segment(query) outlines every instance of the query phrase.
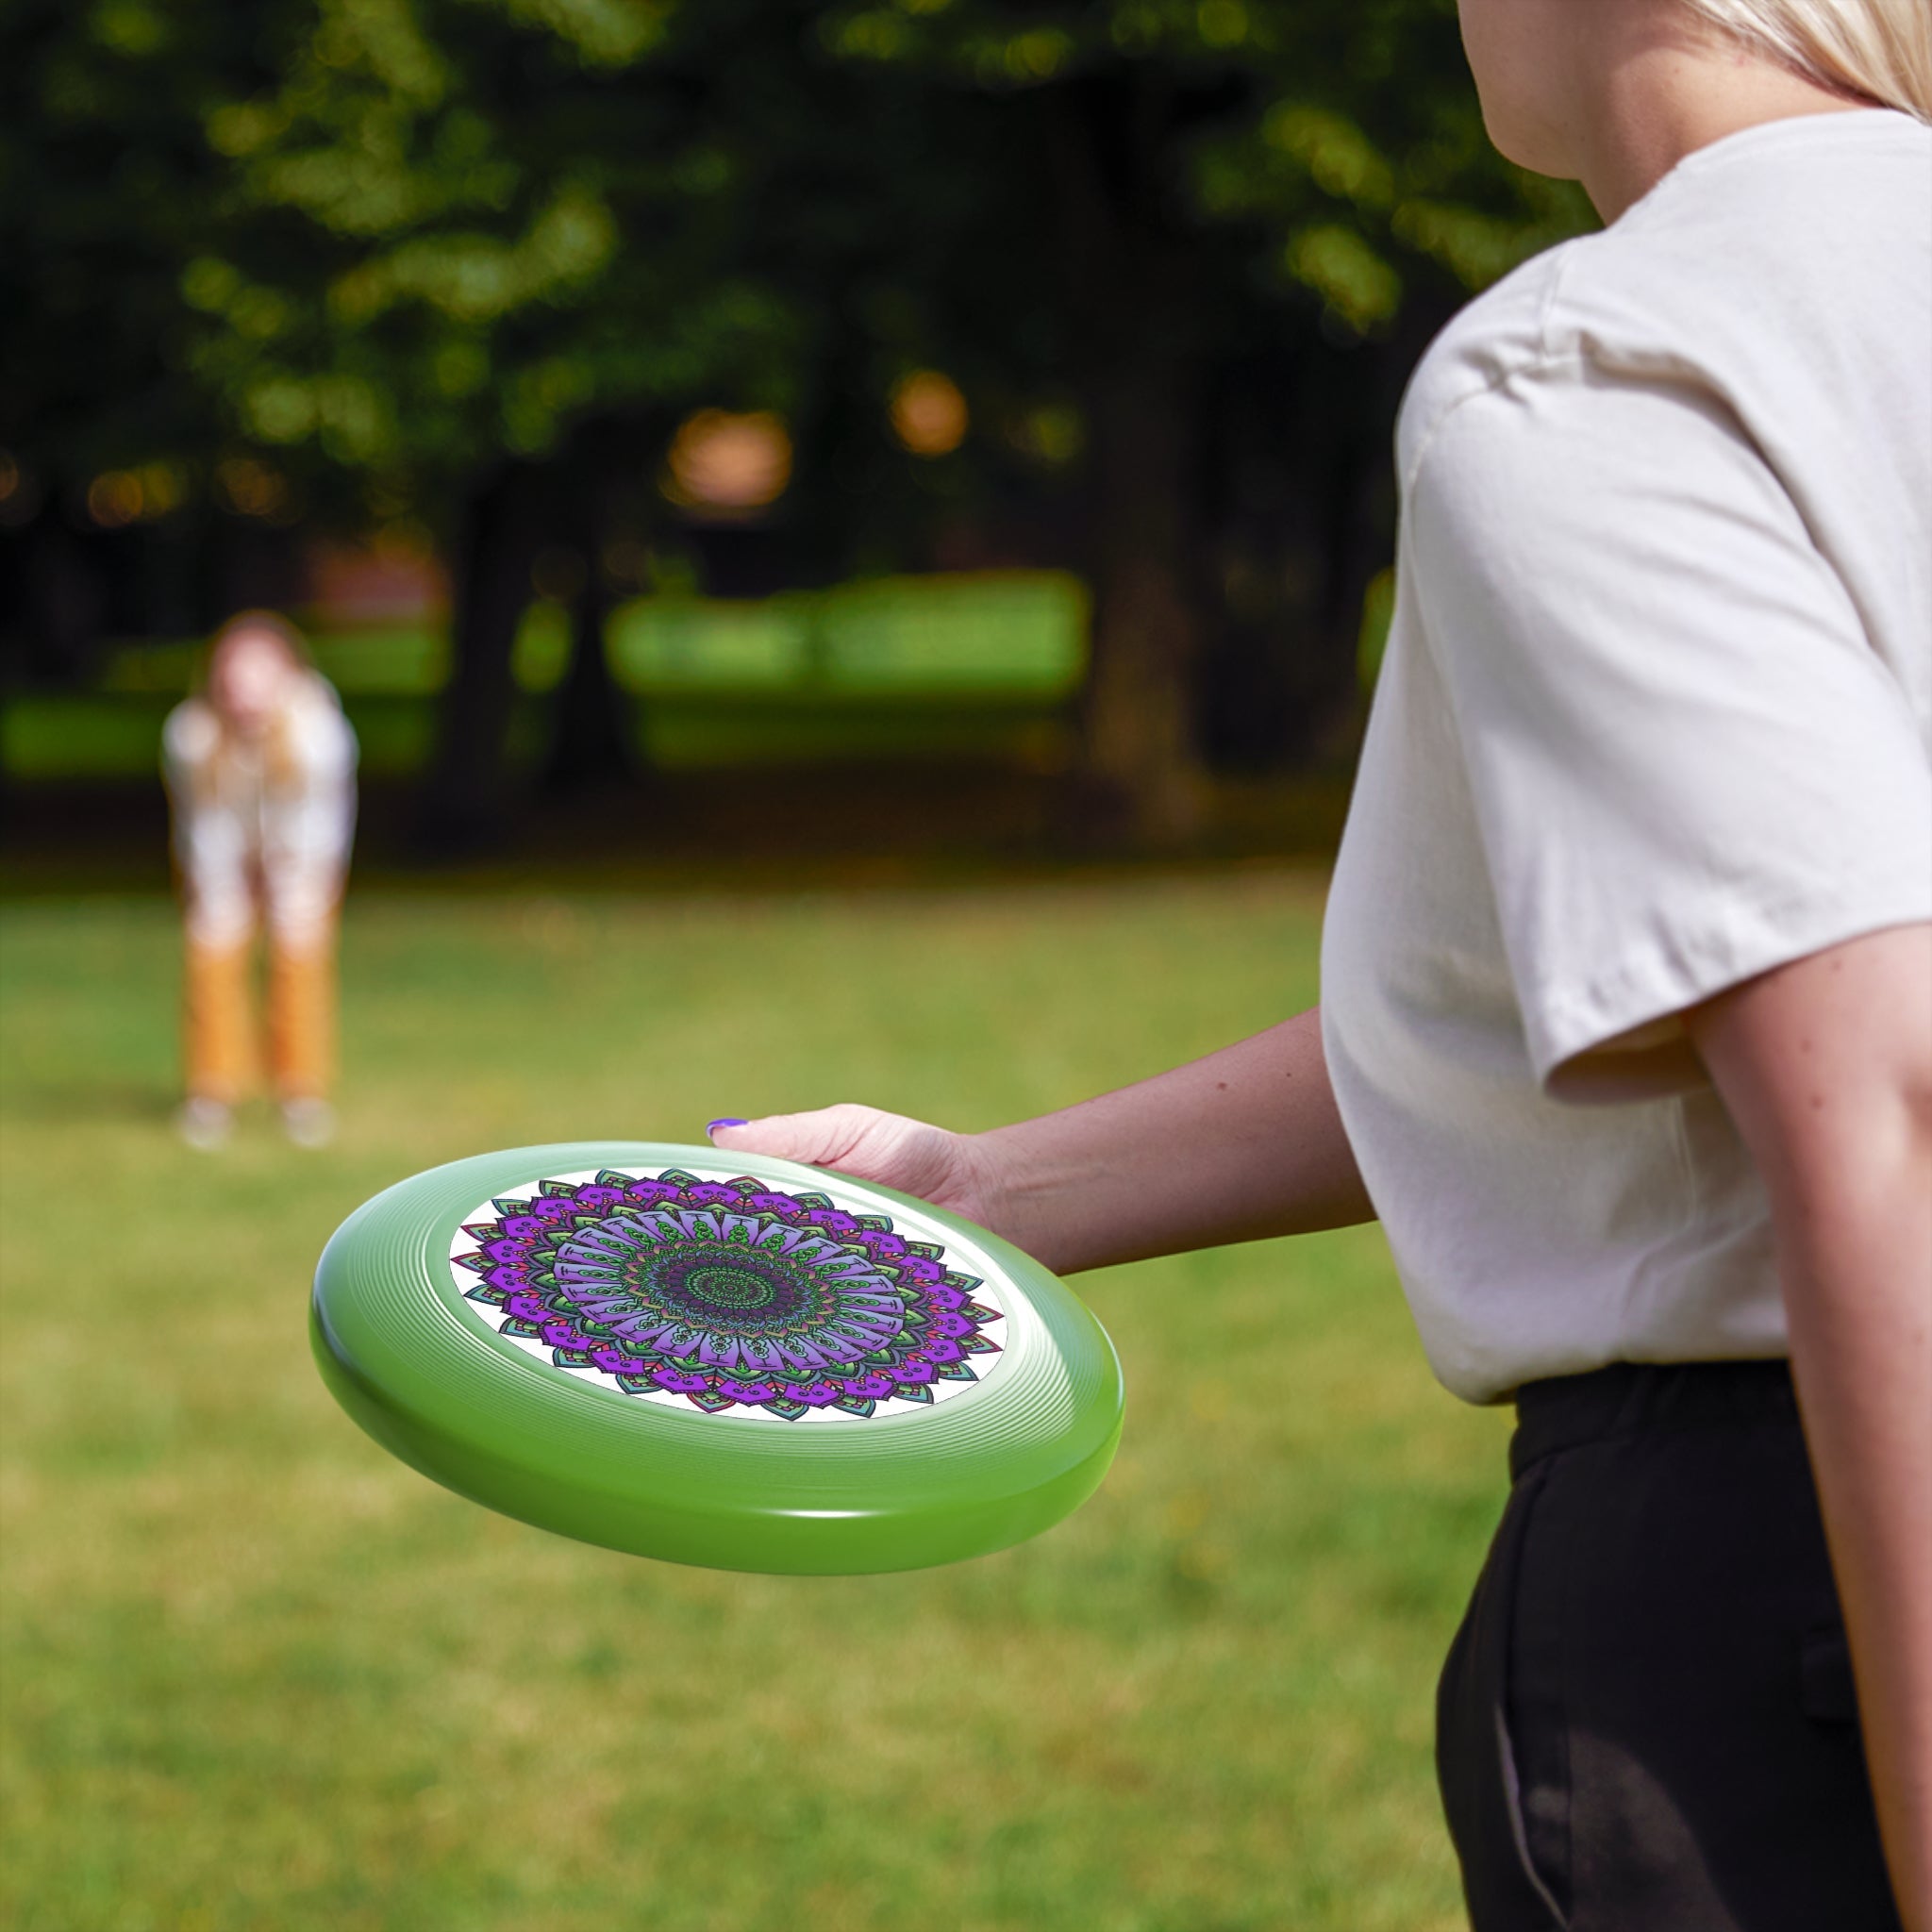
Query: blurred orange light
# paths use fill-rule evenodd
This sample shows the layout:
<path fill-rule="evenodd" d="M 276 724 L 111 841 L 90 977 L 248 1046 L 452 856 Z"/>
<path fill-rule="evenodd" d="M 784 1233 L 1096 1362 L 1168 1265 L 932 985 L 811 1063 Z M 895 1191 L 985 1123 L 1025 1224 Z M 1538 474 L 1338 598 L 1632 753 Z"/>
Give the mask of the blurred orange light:
<path fill-rule="evenodd" d="M 891 425 L 899 441 L 909 453 L 928 459 L 949 454 L 962 443 L 971 421 L 965 397 L 951 378 L 940 372 L 921 369 L 905 376 L 894 386 L 890 401 Z"/>
<path fill-rule="evenodd" d="M 265 464 L 250 458 L 230 458 L 217 464 L 214 475 L 217 491 L 228 508 L 243 516 L 273 520 L 288 506 L 289 487 L 281 475 Z"/>
<path fill-rule="evenodd" d="M 111 471 L 97 476 L 89 486 L 86 501 L 90 516 L 98 526 L 110 529 L 121 528 L 138 520 L 142 513 L 144 494 L 141 479 L 130 471 Z"/>
<path fill-rule="evenodd" d="M 19 464 L 10 452 L 0 450 L 0 504 L 9 501 L 19 490 L 22 478 Z"/>
<path fill-rule="evenodd" d="M 792 445 L 782 422 L 771 412 L 732 413 L 709 408 L 694 412 L 678 429 L 669 449 L 664 493 L 676 503 L 720 515 L 743 514 L 768 506 L 784 492 L 791 475 Z"/>

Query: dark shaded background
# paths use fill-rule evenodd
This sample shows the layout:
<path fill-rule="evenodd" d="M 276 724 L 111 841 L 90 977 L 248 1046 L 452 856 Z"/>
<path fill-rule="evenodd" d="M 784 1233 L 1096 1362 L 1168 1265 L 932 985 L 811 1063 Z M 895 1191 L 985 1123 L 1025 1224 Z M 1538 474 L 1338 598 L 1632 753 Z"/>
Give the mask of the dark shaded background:
<path fill-rule="evenodd" d="M 866 849 L 1318 850 L 1337 824 L 1391 546 L 1393 410 L 1421 346 L 1467 293 L 1588 218 L 1574 192 L 1517 174 L 1487 149 L 1448 0 L 907 1 L 697 0 L 108 0 L 85 9 L 24 0 L 5 26 L 0 297 L 0 602 L 9 840 L 35 876 L 154 850 L 158 820 L 146 738 L 189 668 L 154 654 L 255 603 L 293 609 L 319 632 L 433 645 L 428 670 L 345 690 L 374 716 L 384 690 L 420 713 L 370 769 L 367 854 L 383 863 L 484 858 L 595 834 L 645 801 L 664 849 L 707 850 L 734 831 L 720 788 L 764 798 L 803 854 L 867 825 Z M 613 676 L 606 621 L 638 597 L 732 600 L 931 573 L 941 616 L 948 584 L 1014 570 L 1071 573 L 1091 599 L 1075 676 L 930 678 L 841 700 L 879 716 L 829 758 L 808 730 L 787 758 L 782 715 L 827 710 L 809 675 L 768 691 L 756 774 L 727 730 L 663 756 L 641 714 L 663 694 Z M 680 426 L 707 408 L 770 418 L 791 446 L 790 484 L 762 507 L 684 501 L 665 464 Z M 894 388 L 920 370 L 943 375 L 969 411 L 958 446 L 918 455 L 893 430 Z M 515 651 L 539 598 L 568 641 L 544 679 L 518 674 Z"/>

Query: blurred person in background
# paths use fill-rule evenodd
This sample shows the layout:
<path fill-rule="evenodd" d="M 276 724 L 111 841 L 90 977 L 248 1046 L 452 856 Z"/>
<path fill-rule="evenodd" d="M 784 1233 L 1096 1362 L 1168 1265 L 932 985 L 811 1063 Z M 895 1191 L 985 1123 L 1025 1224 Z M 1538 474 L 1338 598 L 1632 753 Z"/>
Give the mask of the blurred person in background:
<path fill-rule="evenodd" d="M 1522 167 L 1583 183 L 1607 226 L 1532 259 L 1473 303 L 1429 349 L 1403 401 L 1396 610 L 1324 922 L 1322 1007 L 1209 1058 L 1055 1115 L 968 1136 L 857 1106 L 712 1125 L 717 1144 L 836 1167 L 962 1211 L 1061 1272 L 1379 1217 L 1437 1375 L 1466 1400 L 1516 1404 L 1509 1501 L 1438 1690 L 1437 1768 L 1475 1932 L 1932 1932 L 1932 10 L 1924 0 L 1460 0 L 1463 35 L 1492 141 Z"/>
<path fill-rule="evenodd" d="M 267 1070 L 286 1134 L 297 1146 L 320 1147 L 333 1136 L 334 1115 L 329 1100 L 335 1048 L 337 919 L 354 828 L 357 743 L 333 688 L 313 667 L 298 631 L 275 613 L 250 610 L 228 621 L 211 641 L 203 689 L 175 708 L 165 723 L 163 757 L 185 922 L 184 1053 L 187 1096 L 175 1118 L 181 1137 L 196 1149 L 217 1148 L 230 1133 L 234 1107 L 256 1087 L 261 1064 L 253 990 L 257 935 L 265 924 L 268 943 Z"/>

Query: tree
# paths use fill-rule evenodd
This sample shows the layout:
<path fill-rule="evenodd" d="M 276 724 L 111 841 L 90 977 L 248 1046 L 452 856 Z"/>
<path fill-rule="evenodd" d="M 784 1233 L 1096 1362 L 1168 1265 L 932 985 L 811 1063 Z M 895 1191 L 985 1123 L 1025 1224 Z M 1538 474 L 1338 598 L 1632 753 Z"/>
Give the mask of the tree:
<path fill-rule="evenodd" d="M 1023 176 L 1007 183 L 1006 206 L 1016 212 L 1040 183 L 1060 275 L 1046 332 L 1089 430 L 1090 518 L 1086 562 L 1096 591 L 1094 663 L 1086 704 L 1089 771 L 1124 800 L 1142 838 L 1185 838 L 1194 818 L 1199 748 L 1194 697 L 1201 667 L 1231 614 L 1206 577 L 1234 532 L 1203 524 L 1215 490 L 1213 396 L 1235 370 L 1296 398 L 1277 434 L 1312 442 L 1324 463 L 1295 479 L 1301 522 L 1328 525 L 1307 575 L 1328 577 L 1303 599 L 1326 648 L 1328 694 L 1345 688 L 1360 595 L 1393 504 L 1384 458 L 1397 382 L 1419 345 L 1404 310 L 1437 322 L 1456 299 L 1587 219 L 1579 199 L 1506 167 L 1489 149 L 1457 42 L 1451 0 L 1334 0 L 1261 5 L 1240 0 L 1108 0 L 1047 7 L 1002 0 L 862 2 L 825 14 L 820 39 L 844 61 L 910 69 L 994 102 L 1032 103 L 1038 138 L 1012 144 Z M 1310 366 L 1358 403 L 1339 438 L 1332 398 L 1311 394 Z M 1351 384 L 1334 368 L 1334 343 L 1367 342 L 1371 366 Z M 1006 282 L 997 307 L 1025 314 L 1039 300 Z M 1227 575 L 1263 583 L 1269 571 L 1226 557 Z M 1340 514 L 1309 514 L 1325 495 Z"/>
<path fill-rule="evenodd" d="M 1445 0 L 270 0 L 242 56 L 228 53 L 213 8 L 120 0 L 111 99 L 92 80 L 81 85 L 86 32 L 38 0 L 42 59 L 36 128 L 95 85 L 84 141 L 42 144 L 62 181 L 102 164 L 126 115 L 164 207 L 144 207 L 127 246 L 148 315 L 95 399 L 76 361 L 40 439 L 125 438 L 146 381 L 185 444 L 272 462 L 315 502 L 367 516 L 420 519 L 458 557 L 457 663 L 434 779 L 445 840 L 488 838 L 507 814 L 508 653 L 540 552 L 561 545 L 581 560 L 575 629 L 593 640 L 606 555 L 665 541 L 656 466 L 671 428 L 705 404 L 780 412 L 792 425 L 799 485 L 787 502 L 792 567 L 808 575 L 914 559 L 945 520 L 991 515 L 1002 502 L 1036 509 L 1096 591 L 1093 666 L 1084 709 L 1091 792 L 1134 837 L 1186 836 L 1198 790 L 1204 724 L 1214 743 L 1259 739 L 1249 720 L 1314 715 L 1345 690 L 1361 586 L 1385 551 L 1388 421 L 1407 363 L 1429 325 L 1465 291 L 1578 222 L 1578 203 L 1508 170 L 1488 151 Z M 982 432 L 944 463 L 919 464 L 891 443 L 883 398 L 909 368 L 949 370 Z M 611 753 L 601 657 L 586 641 L 571 676 L 555 776 Z M 113 197 L 75 185 L 72 211 L 49 214 L 36 275 L 52 277 L 59 222 L 96 218 L 105 239 L 63 312 L 99 307 L 125 212 Z M 71 346 L 32 340 L 18 367 Z"/>
<path fill-rule="evenodd" d="M 539 551 L 562 545 L 581 559 L 576 662 L 565 688 L 559 778 L 577 774 L 587 746 L 612 757 L 615 707 L 595 641 L 611 523 L 628 500 L 619 430 L 659 439 L 683 409 L 724 399 L 792 412 L 821 320 L 781 288 L 768 262 L 798 249 L 778 232 L 764 196 L 824 113 L 783 85 L 791 38 L 782 7 L 724 4 L 675 10 L 622 0 L 489 5 L 322 0 L 280 51 L 274 85 L 208 113 L 208 138 L 230 163 L 225 245 L 188 265 L 182 290 L 202 316 L 192 365 L 253 441 L 296 464 L 318 460 L 358 477 L 372 508 L 422 518 L 458 557 L 455 661 L 430 786 L 430 830 L 443 845 L 487 842 L 507 819 L 510 648 Z M 632 472 L 649 468 L 649 447 L 630 453 Z"/>
<path fill-rule="evenodd" d="M 181 272 L 221 234 L 225 166 L 203 140 L 202 117 L 224 99 L 260 87 L 270 76 L 253 37 L 235 35 L 228 8 L 191 0 L 164 8 L 135 0 L 82 9 L 22 0 L 7 17 L 0 86 L 0 433 L 7 484 L 0 508 L 11 600 L 20 613 L 7 641 L 37 676 L 71 680 L 85 675 L 95 636 L 111 616 L 117 565 L 130 551 L 179 579 L 162 601 L 185 614 L 205 601 L 193 515 L 235 441 L 221 397 L 183 375 L 195 318 L 181 300 Z M 243 557 L 217 559 L 223 575 L 247 579 L 274 537 Z"/>

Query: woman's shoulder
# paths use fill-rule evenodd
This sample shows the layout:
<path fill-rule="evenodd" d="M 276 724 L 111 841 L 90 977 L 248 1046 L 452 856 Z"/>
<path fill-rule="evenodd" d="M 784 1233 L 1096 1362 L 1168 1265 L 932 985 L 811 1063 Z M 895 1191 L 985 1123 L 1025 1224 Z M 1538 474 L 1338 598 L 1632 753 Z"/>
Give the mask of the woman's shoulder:
<path fill-rule="evenodd" d="M 1589 235 L 1560 243 L 1530 258 L 1462 308 L 1434 339 L 1410 377 L 1400 409 L 1397 441 L 1400 476 L 1407 482 L 1441 424 L 1463 403 L 1502 387 L 1515 375 L 1545 360 L 1549 315 L 1576 254 L 1602 238 Z"/>
<path fill-rule="evenodd" d="M 205 699 L 197 695 L 183 700 L 169 712 L 163 724 L 162 741 L 164 759 L 182 768 L 201 765 L 215 754 L 220 742 L 221 729 L 213 709 Z"/>
<path fill-rule="evenodd" d="M 293 708 L 302 713 L 317 717 L 341 716 L 341 699 L 335 688 L 322 673 L 312 668 L 304 668 L 294 687 Z"/>
<path fill-rule="evenodd" d="M 292 748 L 307 766 L 325 768 L 355 761 L 357 740 L 333 686 L 317 671 L 305 672 L 288 711 L 288 728 Z"/>
<path fill-rule="evenodd" d="M 1421 361 L 1405 396 L 1398 437 L 1402 477 L 1407 483 L 1442 424 L 1463 404 L 1525 377 L 1551 384 L 1666 380 L 1703 391 L 1746 420 L 1828 375 L 1842 404 L 1849 385 L 1923 384 L 1923 343 L 1932 333 L 1932 130 L 1902 114 L 1876 111 L 1759 125 L 1692 153 L 1609 228 L 1564 242 L 1527 261 L 1453 317 Z"/>

